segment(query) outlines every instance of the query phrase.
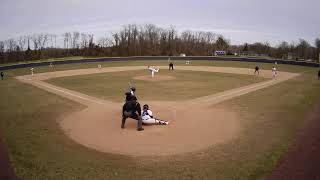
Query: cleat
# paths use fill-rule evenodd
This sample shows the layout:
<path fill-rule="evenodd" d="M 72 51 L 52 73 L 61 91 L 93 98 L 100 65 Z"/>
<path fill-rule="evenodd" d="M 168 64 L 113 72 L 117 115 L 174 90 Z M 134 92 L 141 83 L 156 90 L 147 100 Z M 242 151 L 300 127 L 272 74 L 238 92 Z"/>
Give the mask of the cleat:
<path fill-rule="evenodd" d="M 168 125 L 170 123 L 166 121 L 159 121 L 159 124 L 162 125 Z"/>

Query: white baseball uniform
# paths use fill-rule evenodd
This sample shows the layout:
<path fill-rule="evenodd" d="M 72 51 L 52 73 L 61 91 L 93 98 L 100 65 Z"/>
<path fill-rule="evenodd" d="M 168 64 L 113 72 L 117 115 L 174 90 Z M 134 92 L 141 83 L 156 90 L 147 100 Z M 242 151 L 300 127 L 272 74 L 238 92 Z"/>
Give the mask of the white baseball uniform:
<path fill-rule="evenodd" d="M 149 66 L 148 68 L 151 73 L 152 77 L 154 77 L 154 73 L 159 71 L 159 67 L 157 70 L 154 66 Z"/>
<path fill-rule="evenodd" d="M 272 68 L 272 73 L 273 77 L 275 77 L 277 73 L 277 71 L 275 67 Z"/>
<path fill-rule="evenodd" d="M 153 115 L 152 111 L 148 109 L 149 110 L 143 110 L 142 113 L 142 122 L 145 124 L 155 124 L 168 125 L 169 123 L 169 122 L 157 119 L 153 117 Z"/>

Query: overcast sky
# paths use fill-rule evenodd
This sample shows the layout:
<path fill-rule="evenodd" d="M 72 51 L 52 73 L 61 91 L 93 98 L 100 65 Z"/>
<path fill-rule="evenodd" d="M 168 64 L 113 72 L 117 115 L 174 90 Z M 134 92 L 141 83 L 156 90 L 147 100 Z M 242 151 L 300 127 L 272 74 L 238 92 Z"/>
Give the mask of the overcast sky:
<path fill-rule="evenodd" d="M 241 44 L 245 42 L 268 42 L 274 45 L 283 40 L 290 42 L 303 38 L 314 44 L 314 39 L 320 36 L 320 0 L 0 0 L 0 40 L 3 40 L 21 35 L 46 32 L 60 35 L 64 32 L 73 31 L 92 33 L 97 37 L 107 35 L 118 30 L 122 25 L 135 23 L 138 24 L 151 23 L 161 27 L 168 27 L 172 25 L 181 32 L 183 29 L 196 30 L 211 31 L 222 34 L 231 41 L 232 44 Z"/>

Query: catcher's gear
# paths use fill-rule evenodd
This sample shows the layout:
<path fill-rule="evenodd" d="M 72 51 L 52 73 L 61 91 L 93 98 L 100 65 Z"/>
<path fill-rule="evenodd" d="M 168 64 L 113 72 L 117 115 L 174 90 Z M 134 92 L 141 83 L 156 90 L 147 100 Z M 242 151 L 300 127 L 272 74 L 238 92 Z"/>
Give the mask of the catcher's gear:
<path fill-rule="evenodd" d="M 125 92 L 126 97 L 127 96 L 131 95 L 131 93 L 129 92 Z"/>

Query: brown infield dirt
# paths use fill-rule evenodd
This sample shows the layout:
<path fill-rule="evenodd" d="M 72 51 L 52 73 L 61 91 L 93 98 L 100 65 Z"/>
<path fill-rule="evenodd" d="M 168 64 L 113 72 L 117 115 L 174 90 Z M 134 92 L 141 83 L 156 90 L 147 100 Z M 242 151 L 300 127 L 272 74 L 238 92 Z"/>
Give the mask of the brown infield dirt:
<path fill-rule="evenodd" d="M 144 126 L 145 131 L 140 132 L 136 131 L 137 122 L 128 118 L 125 129 L 120 129 L 121 117 L 121 109 L 123 104 L 100 99 L 60 87 L 44 82 L 44 80 L 52 78 L 97 73 L 113 72 L 133 70 L 147 70 L 146 66 L 130 66 L 128 67 L 114 67 L 99 69 L 94 68 L 52 72 L 37 74 L 33 76 L 29 75 L 16 77 L 21 81 L 73 100 L 87 106 L 88 107 L 78 112 L 71 113 L 65 117 L 61 117 L 58 121 L 66 135 L 78 143 L 101 152 L 119 154 L 133 156 L 149 156 L 172 155 L 197 151 L 216 145 L 226 143 L 238 135 L 241 131 L 241 126 L 237 114 L 226 108 L 214 108 L 213 105 L 240 95 L 246 94 L 287 80 L 299 75 L 295 73 L 280 72 L 275 79 L 271 79 L 271 71 L 262 70 L 259 75 L 270 79 L 265 81 L 211 95 L 190 100 L 173 102 L 165 101 L 157 101 L 139 102 L 142 104 L 146 103 L 150 105 L 158 118 L 170 121 L 170 124 L 166 126 L 155 125 L 151 126 Z M 192 66 L 177 66 L 176 70 L 185 70 L 229 73 L 253 75 L 253 69 L 222 67 Z M 161 77 L 161 71 L 155 75 Z M 160 68 L 168 68 L 165 66 L 160 66 Z"/>

